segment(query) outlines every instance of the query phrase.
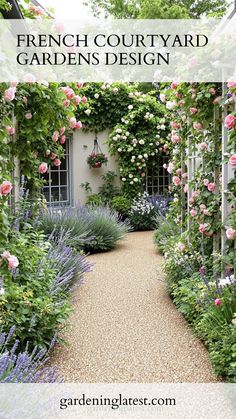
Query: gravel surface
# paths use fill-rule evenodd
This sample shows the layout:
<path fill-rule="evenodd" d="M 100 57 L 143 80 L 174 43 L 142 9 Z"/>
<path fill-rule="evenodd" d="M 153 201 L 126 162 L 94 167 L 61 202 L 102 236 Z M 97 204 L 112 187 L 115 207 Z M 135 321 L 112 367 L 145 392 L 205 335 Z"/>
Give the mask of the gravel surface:
<path fill-rule="evenodd" d="M 128 234 L 127 238 L 119 244 L 115 251 L 89 256 L 90 261 L 95 264 L 93 272 L 86 275 L 85 284 L 74 293 L 73 312 L 70 318 L 70 324 L 63 337 L 67 342 L 67 346 L 57 346 L 54 351 L 52 362 L 58 365 L 67 382 L 205 382 L 217 382 L 212 372 L 207 351 L 200 341 L 192 335 L 192 331 L 182 316 L 177 311 L 166 291 L 161 267 L 163 259 L 156 254 L 152 238 L 152 232 L 136 232 Z"/>

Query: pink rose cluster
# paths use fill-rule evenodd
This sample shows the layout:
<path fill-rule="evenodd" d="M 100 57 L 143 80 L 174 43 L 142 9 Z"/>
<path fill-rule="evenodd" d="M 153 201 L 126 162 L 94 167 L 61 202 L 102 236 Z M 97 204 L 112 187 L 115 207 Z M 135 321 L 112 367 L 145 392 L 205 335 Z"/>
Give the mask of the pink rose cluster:
<path fill-rule="evenodd" d="M 229 161 L 230 165 L 234 167 L 236 167 L 236 154 L 234 154 L 230 157 Z"/>
<path fill-rule="evenodd" d="M 235 127 L 236 123 L 236 117 L 234 115 L 230 114 L 226 116 L 224 123 L 225 123 L 225 127 L 229 129 L 231 129 Z"/>
<path fill-rule="evenodd" d="M 203 125 L 199 122 L 194 122 L 193 124 L 193 128 L 197 131 L 202 131 L 203 129 Z"/>
<path fill-rule="evenodd" d="M 32 3 L 30 3 L 29 6 L 29 11 L 30 11 L 36 15 L 37 16 L 43 16 L 45 13 L 43 9 L 39 6 L 37 6 Z"/>
<path fill-rule="evenodd" d="M 176 145 L 177 144 L 179 143 L 180 139 L 179 135 L 178 135 L 177 131 L 173 130 L 171 134 L 171 139 L 172 143 Z"/>
<path fill-rule="evenodd" d="M 170 124 L 171 128 L 175 130 L 179 129 L 180 127 L 180 123 L 179 123 L 176 121 L 171 121 Z"/>
<path fill-rule="evenodd" d="M 82 98 L 74 92 L 74 90 L 68 86 L 64 86 L 66 87 L 61 87 L 61 89 L 64 93 L 65 94 L 67 99 L 65 99 L 63 103 L 64 107 L 69 107 L 72 101 L 75 106 L 77 106 L 81 103 L 85 104 L 86 102 L 87 104 L 87 99 L 84 95 Z M 82 87 L 83 85 L 83 83 L 82 82 L 78 82 L 77 85 L 78 87 Z"/>
<path fill-rule="evenodd" d="M 9 254 L 11 253 L 7 251 L 4 251 L 1 255 L 2 260 L 7 260 L 8 264 L 8 269 L 11 270 L 16 269 L 19 265 L 19 261 L 17 257 L 13 255 Z"/>
<path fill-rule="evenodd" d="M 4 99 L 6 102 L 10 102 L 14 100 L 15 99 L 16 87 L 9 87 L 9 88 L 5 90 L 4 95 Z"/>
<path fill-rule="evenodd" d="M 71 117 L 69 120 L 69 125 L 71 129 L 75 129 L 80 130 L 83 126 L 81 121 L 77 121 L 75 117 Z"/>
<path fill-rule="evenodd" d="M 226 231 L 226 235 L 227 239 L 232 240 L 234 240 L 236 237 L 236 230 L 232 228 L 228 228 Z"/>
<path fill-rule="evenodd" d="M 6 126 L 7 133 L 12 136 L 13 135 L 15 134 L 15 128 L 11 126 Z"/>
<path fill-rule="evenodd" d="M 0 183 L 0 196 L 5 196 L 9 195 L 12 190 L 13 186 L 11 182 L 6 180 L 7 181 L 3 181 L 1 185 Z"/>

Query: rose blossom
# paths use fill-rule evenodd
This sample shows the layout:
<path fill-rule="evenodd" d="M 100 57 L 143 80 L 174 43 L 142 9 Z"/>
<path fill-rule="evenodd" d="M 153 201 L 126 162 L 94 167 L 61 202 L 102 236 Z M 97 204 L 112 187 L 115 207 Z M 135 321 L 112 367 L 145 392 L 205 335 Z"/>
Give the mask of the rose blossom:
<path fill-rule="evenodd" d="M 197 190 L 198 191 L 193 191 L 192 193 L 192 197 L 195 198 L 199 196 L 200 194 L 201 193 Z"/>
<path fill-rule="evenodd" d="M 181 182 L 181 179 L 177 176 L 173 176 L 173 179 L 172 179 L 175 186 L 179 186 Z"/>
<path fill-rule="evenodd" d="M 76 127 L 77 122 L 75 117 L 71 117 L 69 121 L 69 124 L 70 128 L 75 129 L 73 128 L 77 128 Z"/>
<path fill-rule="evenodd" d="M 63 105 L 65 108 L 66 106 L 66 108 L 70 106 L 70 101 L 71 100 L 67 99 L 65 100 L 64 100 Z"/>
<path fill-rule="evenodd" d="M 194 122 L 193 124 L 193 128 L 198 131 L 202 131 L 203 129 L 203 127 L 201 123 L 199 122 Z"/>
<path fill-rule="evenodd" d="M 212 182 L 208 184 L 207 187 L 208 191 L 213 192 L 214 192 L 215 188 L 215 183 Z"/>
<path fill-rule="evenodd" d="M 227 86 L 230 90 L 231 89 L 235 87 L 236 87 L 236 81 L 228 81 Z"/>
<path fill-rule="evenodd" d="M 16 89 L 13 87 L 11 87 L 9 88 L 6 90 L 5 90 L 4 94 L 4 98 L 6 102 L 11 102 L 13 99 L 14 101 Z"/>
<path fill-rule="evenodd" d="M 77 83 L 77 87 L 80 88 L 84 87 L 83 86 L 83 82 L 82 81 L 78 81 Z"/>
<path fill-rule="evenodd" d="M 171 85 L 171 89 L 176 89 L 178 87 L 179 83 L 177 82 L 172 82 Z"/>
<path fill-rule="evenodd" d="M 58 167 L 59 165 L 60 167 L 61 163 L 60 159 L 56 158 L 53 163 L 54 163 L 54 165 Z"/>
<path fill-rule="evenodd" d="M 195 114 L 198 112 L 198 109 L 194 107 L 191 107 L 190 109 L 190 113 L 194 115 Z"/>
<path fill-rule="evenodd" d="M 200 151 L 204 151 L 208 149 L 208 146 L 206 142 L 203 142 L 199 144 L 199 149 Z"/>
<path fill-rule="evenodd" d="M 39 165 L 39 166 L 38 170 L 40 174 L 43 174 L 47 172 L 48 168 L 48 167 L 47 163 L 43 162 Z"/>
<path fill-rule="evenodd" d="M 203 212 L 204 215 L 207 216 L 211 216 L 211 213 L 206 209 L 204 209 Z"/>
<path fill-rule="evenodd" d="M 52 134 L 52 138 L 53 142 L 57 142 L 59 138 L 59 132 L 58 131 L 54 131 L 53 136 Z"/>
<path fill-rule="evenodd" d="M 236 230 L 232 228 L 228 228 L 226 231 L 226 233 L 227 239 L 232 240 L 234 240 L 236 237 Z"/>
<path fill-rule="evenodd" d="M 182 243 L 181 242 L 177 244 L 177 247 L 180 252 L 184 252 L 186 248 L 186 246 Z"/>
<path fill-rule="evenodd" d="M 66 137 L 64 134 L 60 139 L 60 144 L 64 144 L 66 141 Z"/>
<path fill-rule="evenodd" d="M 178 144 L 179 140 L 179 137 L 177 133 L 176 133 L 172 135 L 171 140 L 173 144 Z"/>
<path fill-rule="evenodd" d="M 160 98 L 161 102 L 165 103 L 164 102 L 166 101 L 166 97 L 165 94 L 161 93 L 160 94 Z"/>
<path fill-rule="evenodd" d="M 206 224 L 200 224 L 199 227 L 199 232 L 203 234 L 204 233 L 206 232 L 208 225 L 209 224 L 204 223 Z"/>
<path fill-rule="evenodd" d="M 27 112 L 25 115 L 25 119 L 29 120 L 32 119 L 32 113 L 31 112 Z"/>
<path fill-rule="evenodd" d="M 216 306 L 220 306 L 222 303 L 221 299 L 217 298 L 218 299 L 215 299 L 214 303 Z"/>
<path fill-rule="evenodd" d="M 231 129 L 235 126 L 236 122 L 236 117 L 233 115 L 231 114 L 226 117 L 224 123 L 225 121 L 225 127 L 229 128 L 227 129 Z"/>
<path fill-rule="evenodd" d="M 197 210 L 195 209 L 191 209 L 190 214 L 193 218 L 194 217 L 197 215 Z"/>
<path fill-rule="evenodd" d="M 187 193 L 188 191 L 188 184 L 185 184 L 184 187 L 184 192 Z"/>
<path fill-rule="evenodd" d="M 59 131 L 61 136 L 62 135 L 65 133 L 65 129 L 67 129 L 63 126 L 64 127 L 61 127 Z"/>
<path fill-rule="evenodd" d="M 74 101 L 74 105 L 77 106 L 79 105 L 81 101 L 81 97 L 77 95 L 76 97 L 75 95 Z"/>
<path fill-rule="evenodd" d="M 83 96 L 81 100 L 83 104 L 84 103 L 87 103 L 87 97 Z"/>
<path fill-rule="evenodd" d="M 76 124 L 76 129 L 79 130 L 83 127 L 81 120 L 80 122 L 79 120 Z"/>
<path fill-rule="evenodd" d="M 56 159 L 57 155 L 53 152 L 51 152 L 50 155 L 50 159 L 52 160 Z"/>
<path fill-rule="evenodd" d="M 36 82 L 36 77 L 34 75 L 30 74 L 26 74 L 24 77 L 24 82 L 30 84 L 32 84 Z"/>
<path fill-rule="evenodd" d="M 208 186 L 209 182 L 210 183 L 208 179 L 204 179 L 203 182 L 204 186 Z"/>
<path fill-rule="evenodd" d="M 15 133 L 15 128 L 11 126 L 6 126 L 6 129 L 9 135 L 14 135 Z"/>
<path fill-rule="evenodd" d="M 176 102 L 171 101 L 167 101 L 166 104 L 166 108 L 169 110 L 173 110 L 176 106 Z"/>
<path fill-rule="evenodd" d="M 179 129 L 180 128 L 180 124 L 179 123 L 175 121 L 171 121 L 170 124 L 173 129 Z"/>
<path fill-rule="evenodd" d="M 10 269 L 14 269 L 18 267 L 19 263 L 19 261 L 17 257 L 13 255 L 10 255 L 7 260 L 8 260 L 8 268 Z"/>
<path fill-rule="evenodd" d="M 167 167 L 168 174 L 169 172 L 171 174 L 173 172 L 174 168 L 174 164 L 171 162 L 170 162 Z"/>
<path fill-rule="evenodd" d="M 2 258 L 4 259 L 8 259 L 11 255 L 9 251 L 4 251 L 1 255 Z"/>
<path fill-rule="evenodd" d="M 204 211 L 206 209 L 206 205 L 204 204 L 200 204 L 199 207 L 201 211 Z"/>
<path fill-rule="evenodd" d="M 206 271 L 205 267 L 203 266 L 202 265 L 199 269 L 199 272 L 201 275 L 205 275 Z"/>
<path fill-rule="evenodd" d="M 185 179 L 189 178 L 188 177 L 188 173 L 186 172 L 182 174 L 182 178 Z"/>
<path fill-rule="evenodd" d="M 182 169 L 180 168 L 176 170 L 176 173 L 179 177 L 181 175 L 182 171 Z"/>
<path fill-rule="evenodd" d="M 6 196 L 7 195 L 10 193 L 13 187 L 12 183 L 9 181 L 3 181 L 2 185 L 1 183 L 0 186 L 0 195 Z"/>
<path fill-rule="evenodd" d="M 236 154 L 234 154 L 230 157 L 229 161 L 230 165 L 235 166 L 236 166 Z"/>

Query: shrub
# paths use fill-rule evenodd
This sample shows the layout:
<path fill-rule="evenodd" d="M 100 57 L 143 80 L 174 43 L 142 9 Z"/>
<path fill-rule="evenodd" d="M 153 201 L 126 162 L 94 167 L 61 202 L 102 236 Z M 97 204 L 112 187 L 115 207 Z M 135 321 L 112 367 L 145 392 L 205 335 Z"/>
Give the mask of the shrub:
<path fill-rule="evenodd" d="M 43 349 L 39 350 L 36 346 L 31 354 L 27 348 L 22 352 L 17 352 L 19 341 L 12 339 L 15 331 L 15 327 L 12 327 L 9 333 L 0 333 L 0 383 L 47 383 L 62 382 L 62 379 L 55 367 L 44 367 L 48 360 L 47 350 Z"/>
<path fill-rule="evenodd" d="M 154 206 L 149 200 L 149 195 L 145 192 L 142 194 L 138 194 L 137 198 L 133 200 L 130 211 L 129 216 L 130 223 L 134 230 L 140 231 L 143 230 L 154 230 L 157 224 L 156 215 L 156 211 Z"/>
<path fill-rule="evenodd" d="M 122 217 L 127 217 L 131 208 L 131 202 L 129 198 L 125 196 L 114 196 L 111 202 L 111 207 L 114 211 L 118 212 L 121 216 Z"/>
<path fill-rule="evenodd" d="M 42 233 L 33 231 L 25 233 L 19 232 L 14 234 L 9 242 L 4 248 L 0 247 L 0 253 L 2 254 L 1 265 L 1 273 L 3 282 L 1 290 L 0 301 L 0 320 L 4 331 L 8 331 L 13 325 L 15 328 L 15 335 L 23 348 L 28 341 L 30 350 L 35 346 L 45 347 L 49 345 L 57 330 L 58 326 L 62 325 L 68 317 L 70 311 L 69 296 L 69 291 L 76 281 L 80 282 L 83 273 L 89 270 L 89 267 L 83 256 L 74 253 L 72 248 L 66 245 L 68 238 L 63 234 L 56 240 L 51 237 L 47 243 L 45 237 Z M 7 253 L 3 252 L 8 252 L 19 260 L 19 266 L 14 269 L 10 269 L 6 257 Z"/>
<path fill-rule="evenodd" d="M 156 249 L 162 253 L 164 253 L 165 250 L 167 245 L 170 238 L 180 234 L 180 230 L 178 226 L 174 221 L 165 219 L 162 215 L 158 215 L 160 216 L 157 216 L 157 220 L 158 226 L 154 233 L 154 244 L 155 242 Z"/>
<path fill-rule="evenodd" d="M 111 250 L 115 246 L 116 242 L 122 238 L 128 232 L 128 224 L 119 220 L 119 216 L 114 212 L 107 208 L 97 207 L 85 207 L 79 206 L 75 208 L 66 208 L 62 209 L 58 212 L 56 212 L 51 209 L 42 213 L 41 221 L 41 225 L 46 234 L 49 235 L 53 232 L 57 237 L 60 233 L 62 227 L 67 233 L 67 241 L 69 242 L 78 249 L 83 249 L 90 252 Z"/>
<path fill-rule="evenodd" d="M 86 201 L 86 205 L 91 206 L 98 207 L 96 206 L 100 207 L 98 206 L 103 206 L 103 202 L 102 197 L 98 194 L 92 194 L 89 196 L 88 197 Z"/>

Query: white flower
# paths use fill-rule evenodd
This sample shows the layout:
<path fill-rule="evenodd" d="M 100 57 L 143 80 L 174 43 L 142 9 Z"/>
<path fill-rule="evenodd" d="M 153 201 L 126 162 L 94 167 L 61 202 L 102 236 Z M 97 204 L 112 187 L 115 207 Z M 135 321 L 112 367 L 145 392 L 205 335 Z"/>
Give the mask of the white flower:
<path fill-rule="evenodd" d="M 152 151 L 151 156 L 154 156 L 156 154 L 153 152 Z"/>
<path fill-rule="evenodd" d="M 130 185 L 133 185 L 134 182 L 132 181 L 130 181 Z"/>
<path fill-rule="evenodd" d="M 138 178 L 134 178 L 134 180 L 133 178 L 134 182 L 138 182 Z"/>
<path fill-rule="evenodd" d="M 129 178 L 132 179 L 133 178 L 133 174 L 129 174 Z"/>
<path fill-rule="evenodd" d="M 145 160 L 146 159 L 148 158 L 148 154 L 146 152 L 144 155 Z"/>
<path fill-rule="evenodd" d="M 129 131 L 126 131 L 125 135 L 128 136 L 130 135 Z"/>
<path fill-rule="evenodd" d="M 165 128 L 165 125 L 162 124 L 160 127 L 161 130 L 165 130 L 166 126 Z"/>
<path fill-rule="evenodd" d="M 91 110 L 89 109 L 87 109 L 84 111 L 87 116 L 89 116 L 91 114 Z"/>
<path fill-rule="evenodd" d="M 113 93 L 118 93 L 119 89 L 117 88 L 113 88 L 112 92 L 113 90 Z"/>
<path fill-rule="evenodd" d="M 133 98 L 134 96 L 133 92 L 131 92 L 128 94 L 129 98 Z"/>
<path fill-rule="evenodd" d="M 122 181 L 125 182 L 126 180 L 125 176 L 124 178 L 123 176 Z"/>
<path fill-rule="evenodd" d="M 104 83 L 101 87 L 102 90 L 106 90 L 106 85 Z"/>
<path fill-rule="evenodd" d="M 134 156 L 131 157 L 134 161 L 136 157 Z"/>
<path fill-rule="evenodd" d="M 160 93 L 160 99 L 162 103 L 163 101 L 163 104 L 166 100 L 165 94 L 164 93 Z"/>
<path fill-rule="evenodd" d="M 118 137 L 117 139 L 117 136 L 114 136 L 113 139 L 115 141 L 117 141 Z"/>
<path fill-rule="evenodd" d="M 153 145 L 152 141 L 149 145 L 152 146 L 153 146 Z"/>
<path fill-rule="evenodd" d="M 119 153 L 123 151 L 122 150 L 121 148 L 117 148 L 119 149 L 117 150 Z"/>
<path fill-rule="evenodd" d="M 121 171 L 119 172 L 123 172 L 123 169 L 122 168 L 118 169 Z"/>
<path fill-rule="evenodd" d="M 128 152 L 132 152 L 133 151 L 133 147 L 129 147 L 127 150 Z"/>
<path fill-rule="evenodd" d="M 138 158 L 141 159 L 144 157 L 142 155 L 138 155 Z"/>
<path fill-rule="evenodd" d="M 128 138 L 125 136 L 123 136 L 122 139 L 126 140 Z"/>
<path fill-rule="evenodd" d="M 98 99 L 99 98 L 99 94 L 97 93 L 94 95 L 95 99 Z"/>
<path fill-rule="evenodd" d="M 133 105 L 128 105 L 128 109 L 131 110 L 133 109 Z"/>
<path fill-rule="evenodd" d="M 175 108 L 176 104 L 177 103 L 173 101 L 169 101 L 167 102 L 166 103 L 166 108 L 169 110 L 173 110 Z"/>
<path fill-rule="evenodd" d="M 144 140 L 140 139 L 142 140 L 139 140 L 139 144 L 143 145 L 145 143 Z"/>
<path fill-rule="evenodd" d="M 3 287 L 1 287 L 0 290 L 0 295 L 4 295 L 5 291 Z"/>
<path fill-rule="evenodd" d="M 116 132 L 119 134 L 122 133 L 122 129 L 118 128 L 117 130 L 116 128 Z"/>

